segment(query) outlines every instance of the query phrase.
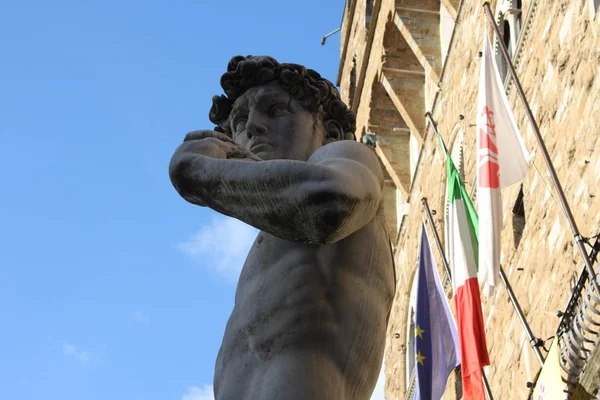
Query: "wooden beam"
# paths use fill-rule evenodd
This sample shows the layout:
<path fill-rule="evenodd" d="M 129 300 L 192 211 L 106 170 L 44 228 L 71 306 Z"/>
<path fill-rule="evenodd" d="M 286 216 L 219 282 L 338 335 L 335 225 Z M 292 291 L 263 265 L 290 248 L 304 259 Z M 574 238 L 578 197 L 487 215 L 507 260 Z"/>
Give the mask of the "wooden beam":
<path fill-rule="evenodd" d="M 456 21 L 457 17 L 457 10 L 452 3 L 448 0 L 441 0 L 441 2 L 449 12 L 455 21 Z"/>
<path fill-rule="evenodd" d="M 413 8 L 398 6 L 394 8 L 398 11 L 402 11 L 412 13 L 421 13 L 425 14 L 438 15 L 440 14 L 439 9 L 438 11 L 423 9 Z"/>
<path fill-rule="evenodd" d="M 383 67 L 382 69 L 383 73 L 385 73 L 396 76 L 403 77 L 415 77 L 413 76 L 425 77 L 425 72 L 423 71 L 416 71 L 405 69 Z"/>
<path fill-rule="evenodd" d="M 405 122 L 417 139 L 420 145 L 422 145 L 423 141 L 421 130 L 421 126 L 417 125 L 417 121 L 412 117 L 398 96 L 395 92 L 387 78 L 382 73 L 382 78 L 381 82 L 387 93 L 401 116 Z M 423 113 L 423 122 L 425 118 Z"/>
<path fill-rule="evenodd" d="M 412 34 L 408 26 L 403 21 L 401 16 L 396 12 L 394 16 L 394 22 L 409 46 L 417 58 L 427 74 L 428 74 L 433 81 L 437 83 L 440 79 L 435 67 L 422 51 L 420 46 L 415 39 Z M 441 65 L 441 60 L 439 64 Z"/>

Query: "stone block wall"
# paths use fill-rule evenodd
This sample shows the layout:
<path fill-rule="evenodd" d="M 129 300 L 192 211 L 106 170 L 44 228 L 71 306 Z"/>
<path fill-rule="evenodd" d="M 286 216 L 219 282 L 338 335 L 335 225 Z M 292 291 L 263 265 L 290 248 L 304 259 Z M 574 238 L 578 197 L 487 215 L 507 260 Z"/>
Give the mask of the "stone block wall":
<path fill-rule="evenodd" d="M 591 0 L 529 0 L 522 2 L 523 25 L 517 57 L 517 72 L 541 131 L 581 233 L 586 237 L 600 233 L 600 118 L 600 18 L 590 5 Z M 566 306 L 573 285 L 583 266 L 541 155 L 514 85 L 508 85 L 509 99 L 527 147 L 536 152 L 533 164 L 522 183 L 525 221 L 513 217 L 512 211 L 520 189 L 518 184 L 503 191 L 504 229 L 502 233 L 502 264 L 535 336 L 544 339 L 554 336 L 559 322 L 556 312 Z M 424 215 L 420 199 L 427 198 L 431 208 L 437 211 L 434 219 L 442 240 L 445 187 L 445 163 L 430 128 L 411 133 L 420 137 L 417 167 L 404 200 L 410 204 L 410 211 L 401 220 L 395 251 L 398 282 L 395 301 L 389 325 L 386 349 L 386 395 L 388 399 L 403 399 L 407 388 L 406 369 L 407 317 L 410 293 L 418 257 L 419 232 Z M 448 147 L 453 145 L 452 133 L 460 127 L 464 133 L 463 149 L 466 189 L 474 195 L 475 171 L 475 134 L 476 110 L 481 44 L 485 32 L 491 33 L 480 1 L 470 0 L 456 1 L 440 0 L 455 12 L 456 18 L 452 41 L 438 82 L 432 80 L 432 74 L 426 74 L 426 84 L 436 88 L 432 114 Z M 485 369 L 495 399 L 527 398 L 529 392 L 526 383 L 534 380 L 540 366 L 504 289 L 500 287 L 492 298 L 482 300 L 491 365 Z M 365 57 L 370 57 L 364 73 L 360 98 L 355 98 L 359 134 L 374 116 L 371 107 L 373 94 L 385 97 L 385 91 L 378 90 L 385 65 L 385 35 L 396 34 L 397 26 L 391 26 L 399 1 L 374 1 L 378 15 L 370 52 L 366 51 L 366 34 L 360 25 L 364 19 L 364 7 L 357 5 L 350 39 L 341 71 L 340 80 L 343 95 L 347 101 L 351 61 L 355 57 L 359 66 Z M 444 399 L 455 399 L 460 390 L 455 383 L 457 376 L 451 375 Z M 441 277 L 441 259 L 434 249 Z M 398 126 L 407 126 L 398 113 Z M 492 11 L 496 9 L 496 2 L 491 2 Z M 418 123 L 425 127 L 424 118 Z"/>

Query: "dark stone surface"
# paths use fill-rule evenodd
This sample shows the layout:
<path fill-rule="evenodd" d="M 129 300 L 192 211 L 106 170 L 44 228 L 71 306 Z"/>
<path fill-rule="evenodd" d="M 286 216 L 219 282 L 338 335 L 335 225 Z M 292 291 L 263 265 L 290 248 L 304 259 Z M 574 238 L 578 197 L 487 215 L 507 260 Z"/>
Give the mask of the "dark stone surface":
<path fill-rule="evenodd" d="M 226 96 L 215 96 L 209 118 L 218 126 L 213 130 L 190 132 L 173 155 L 170 166 L 171 181 L 181 196 L 188 201 L 236 218 L 261 230 L 246 260 L 238 284 L 233 312 L 228 322 L 216 364 L 214 384 L 216 400 L 294 400 L 369 399 L 376 383 L 383 355 L 387 322 L 395 289 L 395 280 L 391 248 L 382 210 L 383 174 L 378 160 L 369 148 L 352 140 L 355 122 L 354 117 L 341 100 L 336 88 L 316 72 L 295 64 L 280 64 L 271 57 L 233 57 L 221 81 Z"/>

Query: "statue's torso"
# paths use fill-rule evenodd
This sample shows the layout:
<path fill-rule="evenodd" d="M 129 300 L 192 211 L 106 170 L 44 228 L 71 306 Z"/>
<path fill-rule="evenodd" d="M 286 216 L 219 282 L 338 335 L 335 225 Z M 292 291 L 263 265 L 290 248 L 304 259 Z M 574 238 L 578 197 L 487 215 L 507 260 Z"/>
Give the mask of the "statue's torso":
<path fill-rule="evenodd" d="M 340 399 L 359 400 L 367 398 L 376 381 L 383 353 L 386 326 L 394 292 L 394 275 L 391 251 L 381 209 L 375 218 L 359 231 L 332 245 L 315 245 L 286 241 L 263 232 L 257 237 L 245 263 L 238 285 L 234 309 L 228 323 L 216 366 L 215 381 L 216 400 L 293 400 L 297 399 L 330 400 Z"/>

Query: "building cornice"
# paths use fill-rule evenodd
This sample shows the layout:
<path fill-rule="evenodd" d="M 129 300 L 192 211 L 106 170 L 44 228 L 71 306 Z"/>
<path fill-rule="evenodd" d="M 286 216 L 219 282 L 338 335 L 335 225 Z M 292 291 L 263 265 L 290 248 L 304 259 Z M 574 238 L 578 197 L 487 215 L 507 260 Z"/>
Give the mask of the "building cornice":
<path fill-rule="evenodd" d="M 371 51 L 373 46 L 374 38 L 380 14 L 382 4 L 382 0 L 376 0 L 373 9 L 373 16 L 369 28 L 365 52 L 362 60 L 359 79 L 357 83 L 356 92 L 351 105 L 352 112 L 356 113 L 361 99 L 365 81 L 368 63 L 369 63 L 371 56 Z"/>
<path fill-rule="evenodd" d="M 347 14 L 348 18 L 342 18 L 342 32 L 343 30 L 344 22 L 347 21 L 347 28 L 344 37 L 342 37 L 341 46 L 342 52 L 338 69 L 338 72 L 336 81 L 336 85 L 340 87 L 341 81 L 341 77 L 343 73 L 346 58 L 348 49 L 348 44 L 352 30 L 352 26 L 354 21 L 355 9 L 357 1 L 355 0 L 346 0 L 344 11 L 345 16 L 348 2 L 350 2 L 350 8 Z"/>

